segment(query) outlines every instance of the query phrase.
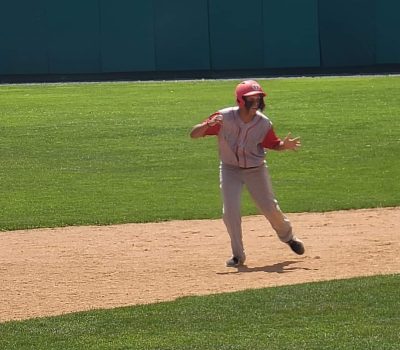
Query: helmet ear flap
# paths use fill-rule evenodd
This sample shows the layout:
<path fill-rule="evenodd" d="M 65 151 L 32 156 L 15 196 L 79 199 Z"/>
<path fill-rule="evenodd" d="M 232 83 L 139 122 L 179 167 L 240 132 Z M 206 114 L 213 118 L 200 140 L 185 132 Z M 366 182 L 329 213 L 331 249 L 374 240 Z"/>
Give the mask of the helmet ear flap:
<path fill-rule="evenodd" d="M 245 104 L 245 102 L 242 96 L 241 98 L 237 98 L 236 100 L 239 107 L 243 107 Z"/>

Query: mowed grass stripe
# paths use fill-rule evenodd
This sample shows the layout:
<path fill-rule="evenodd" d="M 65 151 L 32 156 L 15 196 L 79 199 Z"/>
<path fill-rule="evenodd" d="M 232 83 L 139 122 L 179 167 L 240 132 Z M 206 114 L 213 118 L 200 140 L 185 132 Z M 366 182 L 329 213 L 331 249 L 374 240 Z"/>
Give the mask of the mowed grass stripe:
<path fill-rule="evenodd" d="M 200 81 L 190 82 L 128 83 L 0 86 L 0 230 L 40 227 L 158 221 L 177 219 L 217 218 L 221 216 L 221 201 L 219 195 L 218 158 L 215 139 L 191 140 L 188 135 L 192 126 L 219 108 L 233 105 L 235 81 Z M 276 194 L 284 212 L 321 211 L 399 205 L 399 163 L 400 129 L 400 77 L 348 77 L 259 80 L 268 93 L 266 112 L 272 120 L 278 134 L 283 137 L 288 132 L 301 136 L 303 144 L 301 152 L 271 153 L 267 157 Z M 246 194 L 243 206 L 243 215 L 256 214 L 257 210 Z"/>
<path fill-rule="evenodd" d="M 199 297 L 186 297 L 173 302 L 72 314 L 63 316 L 0 324 L 0 348 L 10 350 L 39 349 L 155 349 L 200 349 L 204 350 L 225 349 L 305 349 L 359 350 L 372 349 L 398 349 L 400 320 L 398 310 L 399 302 L 400 274 L 365 278 L 358 278 L 246 291 Z"/>

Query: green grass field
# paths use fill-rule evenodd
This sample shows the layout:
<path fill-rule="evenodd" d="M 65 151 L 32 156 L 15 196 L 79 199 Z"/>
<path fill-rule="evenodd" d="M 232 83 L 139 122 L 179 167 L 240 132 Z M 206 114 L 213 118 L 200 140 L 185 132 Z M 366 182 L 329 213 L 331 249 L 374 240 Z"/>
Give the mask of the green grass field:
<path fill-rule="evenodd" d="M 221 217 L 218 182 L 218 159 L 215 139 L 190 140 L 188 134 L 192 126 L 217 109 L 234 104 L 233 89 L 238 81 L 24 85 L 0 86 L 0 231 L 25 228 Z M 173 302 L 83 313 L 0 324 L 0 349 L 163 349 L 247 349 L 399 349 L 399 299 L 400 277 L 396 275 L 307 284 L 200 297 L 183 298 Z M 259 80 L 268 93 L 267 112 L 281 137 L 289 131 L 302 137 L 303 145 L 301 152 L 269 153 L 268 160 L 275 190 L 284 212 L 320 211 L 400 205 L 400 175 L 400 77 L 344 77 Z M 247 196 L 243 204 L 243 214 L 255 214 L 256 210 Z"/>
<path fill-rule="evenodd" d="M 0 230 L 55 226 L 159 221 L 174 219 L 216 218 L 221 216 L 218 177 L 218 162 L 215 138 L 192 140 L 187 136 L 193 126 L 214 111 L 234 103 L 233 91 L 237 81 L 201 81 L 193 82 L 125 83 L 0 86 L 0 217 Z M 318 211 L 398 205 L 400 189 L 400 164 L 399 157 L 400 135 L 400 77 L 318 78 L 260 80 L 268 94 L 266 113 L 270 116 L 279 135 L 284 136 L 289 131 L 302 137 L 303 146 L 300 152 L 270 153 L 268 157 L 274 188 L 284 212 Z M 244 215 L 258 212 L 247 198 L 242 206 Z"/>
<path fill-rule="evenodd" d="M 400 287 L 400 275 L 364 278 L 263 289 L 201 297 L 189 297 L 166 303 L 72 314 L 64 316 L 0 324 L 0 348 L 9 350 L 42 349 L 77 349 L 194 350 L 248 350 L 281 349 L 316 350 L 326 349 L 337 350 L 397 350 L 400 343 L 400 325 L 398 292 Z"/>

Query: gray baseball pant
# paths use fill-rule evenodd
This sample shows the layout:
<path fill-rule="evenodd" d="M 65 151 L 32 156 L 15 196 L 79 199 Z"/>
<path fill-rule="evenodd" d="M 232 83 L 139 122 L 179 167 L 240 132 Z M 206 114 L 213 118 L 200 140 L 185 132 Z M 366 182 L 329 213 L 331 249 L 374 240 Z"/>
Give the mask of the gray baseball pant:
<path fill-rule="evenodd" d="M 223 201 L 223 219 L 230 237 L 233 256 L 245 260 L 245 254 L 242 237 L 241 216 L 241 193 L 245 184 L 252 198 L 263 215 L 267 218 L 278 237 L 282 242 L 286 242 L 293 238 L 292 227 L 290 221 L 282 212 L 274 195 L 267 166 L 263 165 L 258 167 L 245 169 L 224 164 L 220 165 L 220 184 Z"/>

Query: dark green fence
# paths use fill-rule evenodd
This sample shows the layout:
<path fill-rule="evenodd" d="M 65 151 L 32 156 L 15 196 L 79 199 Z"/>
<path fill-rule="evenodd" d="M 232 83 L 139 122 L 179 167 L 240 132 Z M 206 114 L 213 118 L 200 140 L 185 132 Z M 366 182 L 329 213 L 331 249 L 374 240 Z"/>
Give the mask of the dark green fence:
<path fill-rule="evenodd" d="M 370 66 L 400 64 L 400 0 L 254 0 L 247 2 L 240 0 L 82 0 L 14 0 L 0 2 L 0 75 L 94 74 L 126 72 L 210 71 L 297 68 L 326 68 Z"/>

